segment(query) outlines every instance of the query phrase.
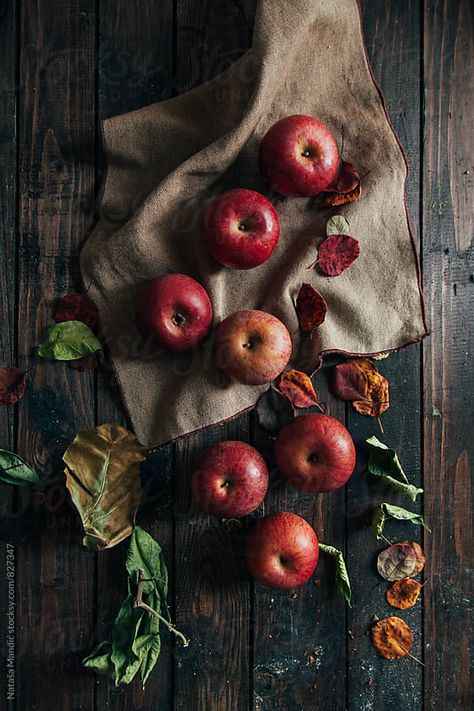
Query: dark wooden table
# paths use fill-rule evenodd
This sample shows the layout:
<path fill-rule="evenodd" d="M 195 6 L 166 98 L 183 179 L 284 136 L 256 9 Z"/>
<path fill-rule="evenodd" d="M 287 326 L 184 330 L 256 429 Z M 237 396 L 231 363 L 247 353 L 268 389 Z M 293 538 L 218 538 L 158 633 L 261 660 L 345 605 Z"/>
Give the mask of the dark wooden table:
<path fill-rule="evenodd" d="M 474 281 L 471 242 L 473 230 L 473 26 L 470 0 L 362 0 L 363 23 L 369 56 L 386 98 L 391 118 L 410 159 L 408 202 L 420 248 L 427 312 L 434 333 L 426 341 L 390 357 L 379 366 L 391 383 L 392 407 L 384 416 L 386 438 L 399 452 L 414 481 L 426 488 L 421 507 L 434 532 L 425 535 L 410 525 L 387 528 L 393 539 L 424 538 L 426 585 L 421 603 L 401 614 L 415 633 L 414 655 L 424 660 L 424 668 L 408 658 L 390 663 L 377 656 L 366 633 L 372 617 L 391 614 L 373 563 L 380 548 L 366 522 L 372 506 L 388 494 L 361 474 L 363 461 L 346 489 L 316 499 L 279 487 L 272 492 L 265 509 L 298 511 L 312 522 L 321 538 L 345 550 L 354 590 L 353 608 L 348 610 L 334 589 L 332 564 L 322 558 L 314 580 L 294 594 L 267 590 L 248 582 L 231 536 L 219 521 L 189 512 L 189 470 L 196 452 L 206 444 L 230 437 L 255 440 L 265 453 L 272 449 L 251 414 L 164 448 L 154 459 L 158 479 L 143 513 L 144 524 L 163 545 L 170 569 L 172 614 L 193 643 L 184 650 L 164 633 L 162 655 L 143 695 L 139 684 L 120 689 L 82 669 L 81 660 L 97 640 L 104 639 L 124 595 L 123 546 L 95 556 L 81 548 L 76 519 L 68 506 L 62 481 L 53 487 L 46 530 L 11 549 L 2 544 L 3 559 L 14 550 L 16 595 L 15 700 L 7 702 L 7 668 L 3 660 L 0 678 L 0 708 L 26 710 L 182 709 L 186 711 L 301 710 L 466 710 L 471 707 L 469 631 L 472 536 L 469 466 L 473 437 L 472 325 Z M 221 71 L 249 47 L 256 0 L 2 0 L 0 27 L 0 148 L 1 364 L 34 365 L 34 348 L 51 322 L 52 303 L 60 295 L 81 288 L 77 254 L 91 225 L 101 166 L 97 138 L 100 119 L 176 95 Z M 0 407 L 0 446 L 21 453 L 47 476 L 61 475 L 60 456 L 77 431 L 111 420 L 127 424 L 115 384 L 107 372 L 78 373 L 60 364 L 46 363 L 31 372 L 28 393 L 16 407 Z M 329 397 L 323 374 L 316 381 L 331 414 L 346 422 L 357 442 L 376 432 L 375 423 Z M 27 503 L 23 491 L 2 487 L 2 512 L 21 511 Z M 0 587 L 1 628 L 6 630 L 9 587 L 5 572 Z"/>

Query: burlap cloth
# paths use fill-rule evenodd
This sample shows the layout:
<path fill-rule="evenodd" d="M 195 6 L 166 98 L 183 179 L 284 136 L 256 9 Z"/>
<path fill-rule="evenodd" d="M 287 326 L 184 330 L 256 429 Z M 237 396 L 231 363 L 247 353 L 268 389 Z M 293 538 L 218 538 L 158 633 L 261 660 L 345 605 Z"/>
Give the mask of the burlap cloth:
<path fill-rule="evenodd" d="M 235 310 L 251 308 L 264 309 L 284 320 L 293 336 L 294 365 L 310 372 L 318 366 L 321 353 L 335 350 L 353 354 L 372 354 L 401 347 L 421 339 L 427 332 L 419 283 L 418 267 L 405 207 L 404 190 L 407 169 L 402 151 L 386 116 L 383 101 L 371 75 L 364 48 L 357 0 L 261 0 L 257 12 L 252 49 L 222 75 L 176 98 L 104 121 L 103 130 L 108 165 L 99 222 L 81 253 L 82 278 L 98 306 L 105 339 L 137 437 L 150 448 L 187 433 L 227 419 L 254 405 L 265 386 L 251 387 L 225 382 L 212 365 L 212 335 L 195 354 L 175 356 L 142 343 L 136 332 L 134 309 L 138 289 L 148 280 L 170 271 L 187 273 L 206 286 L 213 302 L 216 324 Z M 279 118 L 294 113 L 311 114 L 329 126 L 339 142 L 344 127 L 344 157 L 367 174 L 361 201 L 340 208 L 318 209 L 315 199 L 281 198 L 272 194 L 260 178 L 257 158 L 259 143 L 266 130 Z M 207 199 L 229 187 L 248 187 L 271 196 L 281 219 L 281 239 L 275 252 L 265 264 L 246 272 L 220 268 L 208 255 L 200 242 L 200 215 Z M 360 258 L 341 275 L 330 279 L 306 267 L 313 261 L 328 218 L 339 211 L 350 221 L 351 233 L 360 241 Z M 293 301 L 303 281 L 312 283 L 324 296 L 329 306 L 326 320 L 311 339 L 300 338 Z"/>

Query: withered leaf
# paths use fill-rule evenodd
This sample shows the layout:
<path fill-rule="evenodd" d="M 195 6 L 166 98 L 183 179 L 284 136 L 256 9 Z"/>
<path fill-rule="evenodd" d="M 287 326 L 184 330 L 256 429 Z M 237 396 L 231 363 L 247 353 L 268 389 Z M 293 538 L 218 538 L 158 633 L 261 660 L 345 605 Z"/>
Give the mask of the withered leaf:
<path fill-rule="evenodd" d="M 281 393 L 273 388 L 269 388 L 259 399 L 256 406 L 256 411 L 259 423 L 261 427 L 270 432 L 277 432 L 287 423 L 294 419 L 294 410 L 292 405 L 288 399 Z"/>
<path fill-rule="evenodd" d="M 292 369 L 283 372 L 279 377 L 277 385 L 281 393 L 287 397 L 294 407 L 301 408 L 305 408 L 313 406 L 317 404 L 317 396 L 309 376 L 305 373 L 297 370 Z"/>
<path fill-rule="evenodd" d="M 393 583 L 393 585 L 387 590 L 386 595 L 387 602 L 393 607 L 404 610 L 413 607 L 416 603 L 421 592 L 422 586 L 418 581 L 409 578 L 399 580 Z"/>
<path fill-rule="evenodd" d="M 63 459 L 66 465 L 66 484 L 73 502 L 81 517 L 85 535 L 83 542 L 86 547 L 96 550 L 113 547 L 131 534 L 142 493 L 139 470 L 139 463 L 145 459 L 146 451 L 133 434 L 117 424 L 104 424 L 91 430 L 79 433 L 64 454 Z"/>
<path fill-rule="evenodd" d="M 371 629 L 371 641 L 378 653 L 384 658 L 394 660 L 406 656 L 411 650 L 413 643 L 413 635 L 408 625 L 400 618 L 393 616 L 378 621 Z"/>
<path fill-rule="evenodd" d="M 367 379 L 367 392 L 365 400 L 356 400 L 352 403 L 357 412 L 364 415 L 378 417 L 389 407 L 389 385 L 387 379 L 381 374 L 370 360 L 363 358 L 355 358 L 348 361 L 363 371 Z"/>
<path fill-rule="evenodd" d="M 341 400 L 348 401 L 361 400 L 366 398 L 368 385 L 367 377 L 364 372 L 353 363 L 349 361 L 333 367 L 329 375 L 329 388 L 331 393 L 337 398 Z"/>
<path fill-rule="evenodd" d="M 408 541 L 413 548 L 415 552 L 416 556 L 416 562 L 415 569 L 412 575 L 415 576 L 422 570 L 425 564 L 425 556 L 422 548 L 417 542 L 413 541 Z"/>
<path fill-rule="evenodd" d="M 86 372 L 92 370 L 97 369 L 100 363 L 99 360 L 95 354 L 91 354 L 80 359 L 67 362 L 70 368 L 80 372 Z"/>
<path fill-rule="evenodd" d="M 323 192 L 321 195 L 320 204 L 324 207 L 338 207 L 359 200 L 362 193 L 362 186 L 360 181 L 353 190 L 349 192 L 341 194 L 336 192 Z"/>
<path fill-rule="evenodd" d="M 86 324 L 89 328 L 93 329 L 96 325 L 98 320 L 98 309 L 94 302 L 84 294 L 73 293 L 63 296 L 56 304 L 54 314 L 55 321 L 58 323 L 69 321 L 80 321 Z"/>
<path fill-rule="evenodd" d="M 26 380 L 27 374 L 16 367 L 12 366 L 10 366 L 0 369 L 0 404 L 15 404 L 18 400 L 22 398 L 26 391 Z"/>
<path fill-rule="evenodd" d="M 354 238 L 345 234 L 329 235 L 320 244 L 318 250 L 318 265 L 320 270 L 327 276 L 338 276 L 354 262 L 359 255 L 359 242 Z"/>
<path fill-rule="evenodd" d="M 415 571 L 417 559 L 415 548 L 408 542 L 394 544 L 385 549 L 378 555 L 377 562 L 377 569 L 380 575 L 386 580 L 390 582 L 398 580 L 412 576 Z"/>
<path fill-rule="evenodd" d="M 296 302 L 296 310 L 301 330 L 304 332 L 311 332 L 322 324 L 325 320 L 327 309 L 327 305 L 321 294 L 310 284 L 303 283 L 298 295 Z"/>
<path fill-rule="evenodd" d="M 342 160 L 336 178 L 329 184 L 325 190 L 325 192 L 331 192 L 343 194 L 353 191 L 360 182 L 361 178 L 357 170 L 353 164 L 347 161 Z"/>

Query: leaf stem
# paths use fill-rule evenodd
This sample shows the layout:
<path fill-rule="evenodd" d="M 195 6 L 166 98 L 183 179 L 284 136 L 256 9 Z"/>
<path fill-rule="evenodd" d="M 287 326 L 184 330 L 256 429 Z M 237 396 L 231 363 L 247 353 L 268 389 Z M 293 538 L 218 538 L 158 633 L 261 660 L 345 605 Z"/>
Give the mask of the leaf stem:
<path fill-rule="evenodd" d="M 377 421 L 378 423 L 382 434 L 384 434 L 384 429 L 381 420 L 380 416 L 377 416 Z"/>
<path fill-rule="evenodd" d="M 144 571 L 140 568 L 137 590 L 137 594 L 134 603 L 134 608 L 141 608 L 145 610 L 161 621 L 168 629 L 171 632 L 181 639 L 184 647 L 188 647 L 191 641 L 169 621 L 143 601 L 143 592 L 144 582 L 148 580 L 144 578 Z"/>

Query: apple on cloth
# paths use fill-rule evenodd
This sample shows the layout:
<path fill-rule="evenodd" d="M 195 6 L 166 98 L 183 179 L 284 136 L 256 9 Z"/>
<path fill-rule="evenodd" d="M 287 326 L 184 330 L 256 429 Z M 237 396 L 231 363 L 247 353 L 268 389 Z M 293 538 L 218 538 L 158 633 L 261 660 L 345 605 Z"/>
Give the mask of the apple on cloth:
<path fill-rule="evenodd" d="M 311 374 L 327 351 L 364 355 L 386 352 L 418 341 L 427 334 L 416 253 L 407 217 L 404 193 L 407 167 L 401 147 L 388 120 L 381 96 L 373 80 L 365 52 L 357 0 L 259 0 L 251 49 L 220 75 L 182 95 L 103 122 L 104 149 L 108 162 L 98 223 L 81 252 L 81 271 L 89 294 L 98 307 L 105 340 L 136 435 L 149 448 L 232 417 L 254 406 L 268 384 L 250 385 L 235 376 L 223 383 L 215 367 L 213 338 L 214 330 L 232 314 L 255 310 L 267 313 L 284 324 L 292 339 L 292 367 Z M 164 348 L 144 354 L 135 317 L 136 302 L 145 285 L 168 273 L 188 275 L 208 293 L 213 307 L 213 332 L 192 350 L 176 353 Z M 229 190 L 252 190 L 270 201 L 278 214 L 281 235 L 267 259 L 253 268 L 228 268 L 215 259 L 203 244 L 202 219 L 205 208 Z M 339 208 L 360 244 L 360 257 L 340 275 L 331 279 L 308 267 L 313 261 L 334 209 L 321 207 L 313 196 L 335 170 L 344 132 L 344 158 L 365 175 L 361 199 Z M 312 285 L 328 303 L 325 322 L 310 335 L 300 333 L 294 303 L 303 282 Z M 312 117 L 301 124 L 301 140 L 295 132 L 295 116 Z M 252 264 L 256 254 L 245 254 Z M 286 160 L 292 149 L 294 161 Z"/>
<path fill-rule="evenodd" d="M 204 511 L 223 517 L 241 517 L 249 514 L 259 507 L 265 496 L 268 486 L 268 471 L 265 461 L 260 453 L 252 446 L 244 442 L 238 441 L 224 441 L 205 449 L 201 454 L 194 468 L 192 478 L 192 487 L 194 498 Z"/>
<path fill-rule="evenodd" d="M 286 512 L 281 512 L 260 518 L 254 525 L 248 537 L 246 548 L 246 561 L 250 574 L 260 583 L 270 587 L 282 589 L 290 589 L 304 584 L 312 575 L 316 567 L 319 556 L 319 544 L 317 536 L 314 530 L 307 521 L 298 515 Z"/>

